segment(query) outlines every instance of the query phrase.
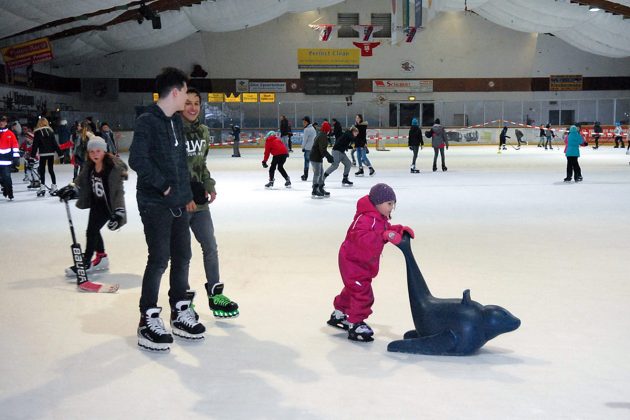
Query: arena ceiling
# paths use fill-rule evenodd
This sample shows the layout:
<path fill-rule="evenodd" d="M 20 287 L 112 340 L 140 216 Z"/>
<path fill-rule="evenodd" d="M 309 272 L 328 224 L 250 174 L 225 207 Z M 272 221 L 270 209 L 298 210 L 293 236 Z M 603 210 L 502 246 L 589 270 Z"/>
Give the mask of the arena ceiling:
<path fill-rule="evenodd" d="M 151 0 L 139 1 L 111 0 L 0 0 L 2 19 L 0 26 L 0 48 L 47 36 L 52 42 L 54 54 L 53 65 L 62 66 L 97 56 L 104 56 L 122 51 L 150 49 L 167 45 L 183 39 L 198 31 L 220 32 L 241 30 L 268 22 L 286 13 L 298 13 L 327 7 L 343 2 L 343 0 Z M 473 12 L 499 25 L 525 32 L 549 33 L 582 50 L 608 57 L 630 57 L 630 0 L 603 1 L 543 0 L 424 0 L 425 14 L 425 25 L 441 11 L 466 11 Z M 597 12 L 589 11 L 589 5 L 596 5 L 604 10 Z M 154 24 L 159 24 L 162 29 L 153 29 Z"/>

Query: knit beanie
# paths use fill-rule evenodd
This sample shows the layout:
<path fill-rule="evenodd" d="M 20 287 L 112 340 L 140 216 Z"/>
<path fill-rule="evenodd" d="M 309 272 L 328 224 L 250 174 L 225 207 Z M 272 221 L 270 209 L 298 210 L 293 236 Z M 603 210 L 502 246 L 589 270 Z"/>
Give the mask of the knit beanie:
<path fill-rule="evenodd" d="M 411 122 L 411 125 L 414 126 L 418 126 L 418 120 L 417 118 L 413 118 Z"/>
<path fill-rule="evenodd" d="M 87 150 L 88 152 L 92 150 L 102 150 L 106 152 L 107 150 L 107 144 L 104 139 L 101 138 L 101 137 L 95 136 L 88 141 L 87 146 Z"/>
<path fill-rule="evenodd" d="M 276 132 L 272 130 L 273 131 L 270 131 L 266 134 L 265 139 L 266 139 L 272 136 L 276 136 Z"/>
<path fill-rule="evenodd" d="M 390 201 L 396 202 L 396 196 L 394 191 L 388 184 L 380 183 L 375 185 L 370 189 L 369 196 L 370 201 L 375 205 L 381 204 Z"/>

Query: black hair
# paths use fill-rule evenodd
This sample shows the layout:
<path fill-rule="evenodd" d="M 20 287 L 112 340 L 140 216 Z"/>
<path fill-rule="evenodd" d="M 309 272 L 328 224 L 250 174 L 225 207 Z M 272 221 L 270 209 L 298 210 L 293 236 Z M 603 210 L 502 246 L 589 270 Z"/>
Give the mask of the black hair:
<path fill-rule="evenodd" d="M 171 91 L 174 88 L 181 90 L 185 84 L 188 84 L 189 80 L 188 76 L 181 70 L 171 67 L 165 67 L 156 78 L 155 81 L 156 90 L 160 98 L 165 98 Z"/>
<path fill-rule="evenodd" d="M 305 121 L 310 124 L 311 122 L 310 117 L 306 116 L 304 116 L 303 121 Z"/>
<path fill-rule="evenodd" d="M 363 115 L 361 114 L 356 114 L 356 116 L 358 116 L 360 120 L 360 122 L 361 122 L 365 121 L 363 119 Z"/>
<path fill-rule="evenodd" d="M 436 124 L 441 124 L 441 122 L 439 118 L 436 118 L 434 122 Z"/>
<path fill-rule="evenodd" d="M 102 128 L 104 126 L 108 126 L 110 125 L 106 122 L 105 121 L 101 122 L 100 127 Z"/>
<path fill-rule="evenodd" d="M 199 91 L 196 88 L 192 87 L 188 87 L 187 94 L 192 94 L 196 95 L 199 99 L 201 102 L 201 95 Z"/>

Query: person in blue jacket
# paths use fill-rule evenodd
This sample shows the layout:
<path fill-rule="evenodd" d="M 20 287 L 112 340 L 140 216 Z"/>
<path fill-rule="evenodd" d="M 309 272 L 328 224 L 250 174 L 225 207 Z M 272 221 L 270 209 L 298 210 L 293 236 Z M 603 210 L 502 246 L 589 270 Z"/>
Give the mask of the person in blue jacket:
<path fill-rule="evenodd" d="M 578 159 L 580 155 L 579 147 L 584 145 L 584 139 L 580 134 L 576 126 L 572 125 L 570 128 L 566 141 L 565 153 L 567 160 L 567 170 L 566 168 L 567 175 L 563 182 L 570 182 L 572 179 L 573 174 L 574 176 L 575 182 L 580 182 L 583 180 L 580 166 L 579 167 Z"/>

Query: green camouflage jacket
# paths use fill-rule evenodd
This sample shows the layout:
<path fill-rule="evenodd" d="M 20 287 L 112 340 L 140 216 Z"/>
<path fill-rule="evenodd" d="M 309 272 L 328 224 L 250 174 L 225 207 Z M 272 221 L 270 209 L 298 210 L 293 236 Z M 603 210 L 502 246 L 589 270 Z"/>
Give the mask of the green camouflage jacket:
<path fill-rule="evenodd" d="M 191 123 L 184 118 L 182 118 L 185 136 L 187 141 L 188 166 L 190 173 L 192 182 L 201 182 L 208 193 L 215 193 L 215 181 L 211 176 L 206 164 L 206 159 L 208 154 L 210 142 L 210 137 L 208 127 L 200 123 L 199 119 Z M 208 209 L 208 204 L 197 205 L 197 211 Z"/>

